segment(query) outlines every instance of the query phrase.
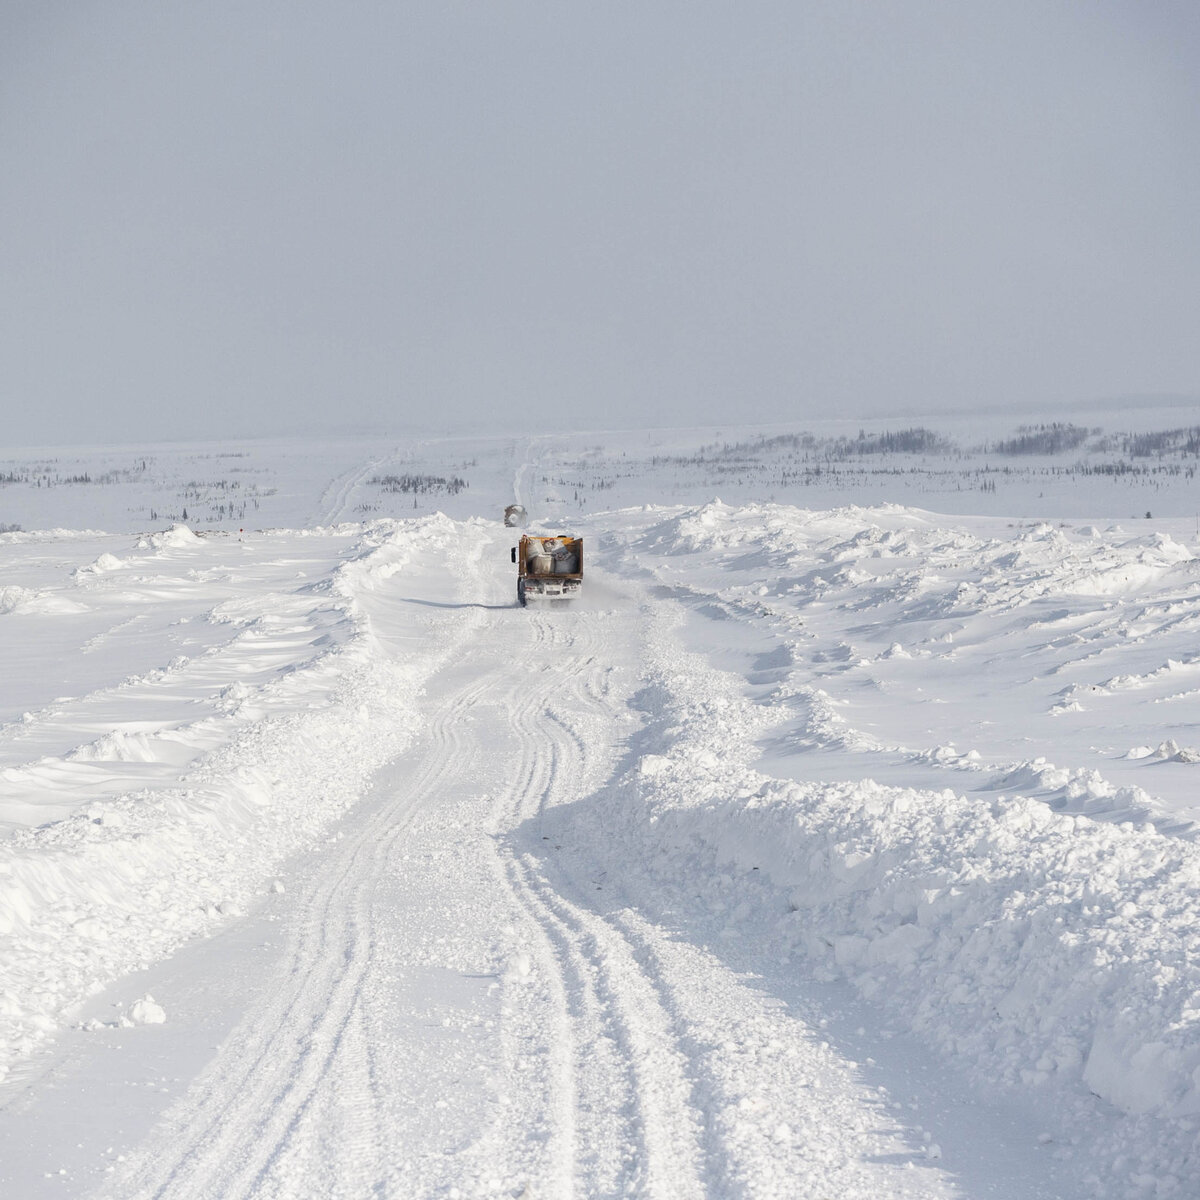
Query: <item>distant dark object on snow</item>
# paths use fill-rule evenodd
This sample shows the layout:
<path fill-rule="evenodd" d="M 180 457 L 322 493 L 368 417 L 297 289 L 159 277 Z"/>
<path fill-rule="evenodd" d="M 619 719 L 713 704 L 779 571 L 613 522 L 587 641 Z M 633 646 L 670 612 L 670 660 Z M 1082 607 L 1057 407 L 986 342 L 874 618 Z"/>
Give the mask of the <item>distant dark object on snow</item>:
<path fill-rule="evenodd" d="M 521 504 L 512 504 L 506 507 L 504 514 L 504 523 L 506 527 L 519 528 L 525 528 L 528 522 L 527 510 Z"/>
<path fill-rule="evenodd" d="M 994 452 L 1008 456 L 1033 455 L 1051 456 L 1077 449 L 1087 441 L 1089 430 L 1069 423 L 1054 422 L 1035 426 L 1022 426 L 1015 437 L 997 442 L 993 446 Z"/>
<path fill-rule="evenodd" d="M 444 477 L 420 474 L 387 475 L 375 476 L 368 480 L 368 485 L 381 487 L 385 492 L 394 493 L 433 494 L 444 492 L 450 495 L 456 495 L 469 486 L 466 480 L 458 476 Z"/>

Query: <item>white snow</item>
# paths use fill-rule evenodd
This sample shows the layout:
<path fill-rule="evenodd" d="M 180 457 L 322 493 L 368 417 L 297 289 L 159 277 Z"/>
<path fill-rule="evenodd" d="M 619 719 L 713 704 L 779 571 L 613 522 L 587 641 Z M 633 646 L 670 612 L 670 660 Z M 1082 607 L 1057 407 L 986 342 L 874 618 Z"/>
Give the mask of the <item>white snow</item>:
<path fill-rule="evenodd" d="M 163 1008 L 154 1001 L 153 997 L 148 994 L 132 1004 L 129 1015 L 129 1020 L 134 1024 L 142 1025 L 163 1024 L 166 1020 L 166 1014 Z"/>
<path fill-rule="evenodd" d="M 771 447 L 728 474 L 679 436 L 631 462 L 635 441 L 589 437 L 240 449 L 228 460 L 295 524 L 258 529 L 238 510 L 204 529 L 122 513 L 195 484 L 195 452 L 159 447 L 105 486 L 105 512 L 75 513 L 76 532 L 62 528 L 70 485 L 43 487 L 46 531 L 0 533 L 0 1112 L 0 1183 L 6 1194 L 327 1195 L 964 1196 L 1192 1196 L 1200 1192 L 1200 852 L 1197 829 L 1200 561 L 1190 475 L 1161 476 L 1177 515 L 1132 525 L 1126 476 L 1092 474 L 1072 515 L 1064 492 L 1040 515 L 1027 486 L 1005 516 L 911 507 L 909 471 L 873 507 L 805 477 L 754 496 L 754 474 L 777 470 Z M 524 503 L 534 531 L 581 533 L 588 545 L 586 592 L 571 603 L 517 608 L 503 508 Z M 67 476 L 99 476 L 128 450 L 76 451 Z M 464 478 L 458 491 L 390 491 L 372 479 Z"/>

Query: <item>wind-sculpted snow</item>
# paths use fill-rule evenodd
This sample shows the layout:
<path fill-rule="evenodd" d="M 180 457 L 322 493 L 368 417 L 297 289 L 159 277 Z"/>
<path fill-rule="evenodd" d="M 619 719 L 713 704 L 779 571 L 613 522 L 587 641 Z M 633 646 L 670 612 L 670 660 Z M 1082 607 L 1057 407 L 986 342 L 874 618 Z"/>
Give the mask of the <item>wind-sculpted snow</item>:
<path fill-rule="evenodd" d="M 38 614 L 68 614 L 86 611 L 85 607 L 63 596 L 14 585 L 0 587 L 0 615 L 14 613 L 23 615 Z"/>
<path fill-rule="evenodd" d="M 156 960 L 245 907 L 287 855 L 311 843 L 359 796 L 372 771 L 403 749 L 421 723 L 416 699 L 443 652 L 436 640 L 414 639 L 411 653 L 398 661 L 376 655 L 369 613 L 359 601 L 363 592 L 419 555 L 449 550 L 468 559 L 475 550 L 469 527 L 430 517 L 408 525 L 383 524 L 360 533 L 330 574 L 291 592 L 269 592 L 242 599 L 237 617 L 222 616 L 259 637 L 236 637 L 207 661 L 206 686 L 216 710 L 194 722 L 147 722 L 146 730 L 115 729 L 65 755 L 3 770 L 12 818 L 29 820 L 35 810 L 18 797 L 48 796 L 80 810 L 37 828 L 17 829 L 0 848 L 0 952 L 4 964 L 0 997 L 0 1072 L 56 1028 L 66 1011 L 109 980 Z M 126 764 L 155 769 L 156 787 L 120 792 Z M 274 657 L 266 677 L 247 687 L 256 675 L 256 657 Z M 178 548 L 199 540 L 174 534 L 154 548 Z M 79 703 L 103 713 L 106 696 L 95 692 Z M 116 688 L 145 690 L 157 681 L 141 676 Z M 308 644 L 315 628 L 326 628 L 316 647 Z M 139 704 L 147 717 L 155 710 L 144 694 Z M 186 663 L 159 673 L 165 679 L 187 667 Z M 291 640 L 292 654 L 281 659 L 281 643 Z M 115 776 L 102 768 L 120 764 Z"/>
<path fill-rule="evenodd" d="M 1188 675 L 1200 622 L 1200 558 L 1167 535 L 1129 537 L 1124 532 L 968 521 L 939 522 L 930 514 L 892 508 L 809 513 L 774 505 L 733 509 L 717 502 L 652 525 L 638 539 L 639 552 L 662 560 L 657 578 L 695 599 L 694 612 L 710 617 L 718 610 L 757 630 L 764 647 L 784 648 L 798 665 L 775 682 L 802 716 L 788 735 L 794 744 L 811 742 L 990 772 L 993 786 L 1021 778 L 1058 808 L 1116 819 L 1153 819 L 1173 829 L 1194 820 L 1196 776 L 1182 771 L 1138 772 L 1127 753 L 1132 744 L 1174 743 L 1183 756 L 1163 756 L 1183 765 L 1198 739 L 1181 703 L 1195 692 Z M 1119 694 L 1134 687 L 1142 693 L 1133 706 Z"/>

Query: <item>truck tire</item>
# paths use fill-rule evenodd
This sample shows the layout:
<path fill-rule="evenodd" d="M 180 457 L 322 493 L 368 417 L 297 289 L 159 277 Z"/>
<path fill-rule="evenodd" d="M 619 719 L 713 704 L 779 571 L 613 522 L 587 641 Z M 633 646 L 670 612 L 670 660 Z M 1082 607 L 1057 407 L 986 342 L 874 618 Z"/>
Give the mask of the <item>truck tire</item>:
<path fill-rule="evenodd" d="M 525 607 L 527 604 L 526 592 L 524 579 L 518 579 L 517 584 L 517 598 L 520 606 Z"/>

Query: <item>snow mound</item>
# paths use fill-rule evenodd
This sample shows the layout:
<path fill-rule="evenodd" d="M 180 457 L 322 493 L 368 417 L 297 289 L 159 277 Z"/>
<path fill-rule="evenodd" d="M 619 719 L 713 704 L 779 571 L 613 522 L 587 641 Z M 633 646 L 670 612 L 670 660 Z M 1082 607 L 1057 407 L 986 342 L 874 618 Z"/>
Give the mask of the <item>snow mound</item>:
<path fill-rule="evenodd" d="M 28 589 L 17 585 L 0 586 L 0 615 L 11 613 L 21 615 L 65 615 L 81 613 L 89 611 L 86 605 L 81 604 L 53 591 Z"/>
<path fill-rule="evenodd" d="M 74 573 L 75 579 L 80 582 L 85 581 L 90 578 L 110 573 L 122 569 L 127 565 L 125 561 L 109 552 L 100 554 L 91 564 L 77 568 Z"/>
<path fill-rule="evenodd" d="M 114 730 L 86 745 L 78 747 L 67 756 L 70 760 L 94 762 L 156 762 L 158 757 L 149 734 L 141 731 Z"/>
<path fill-rule="evenodd" d="M 27 604 L 35 597 L 36 593 L 24 587 L 14 585 L 0 586 L 0 614 L 22 611 Z"/>
<path fill-rule="evenodd" d="M 148 994 L 132 1004 L 129 1013 L 129 1019 L 132 1024 L 137 1025 L 163 1024 L 166 1020 L 165 1010 Z"/>
<path fill-rule="evenodd" d="M 158 550 L 177 548 L 184 548 L 194 545 L 203 540 L 187 526 L 181 523 L 175 523 L 169 530 L 139 538 L 135 544 L 136 548 Z"/>

